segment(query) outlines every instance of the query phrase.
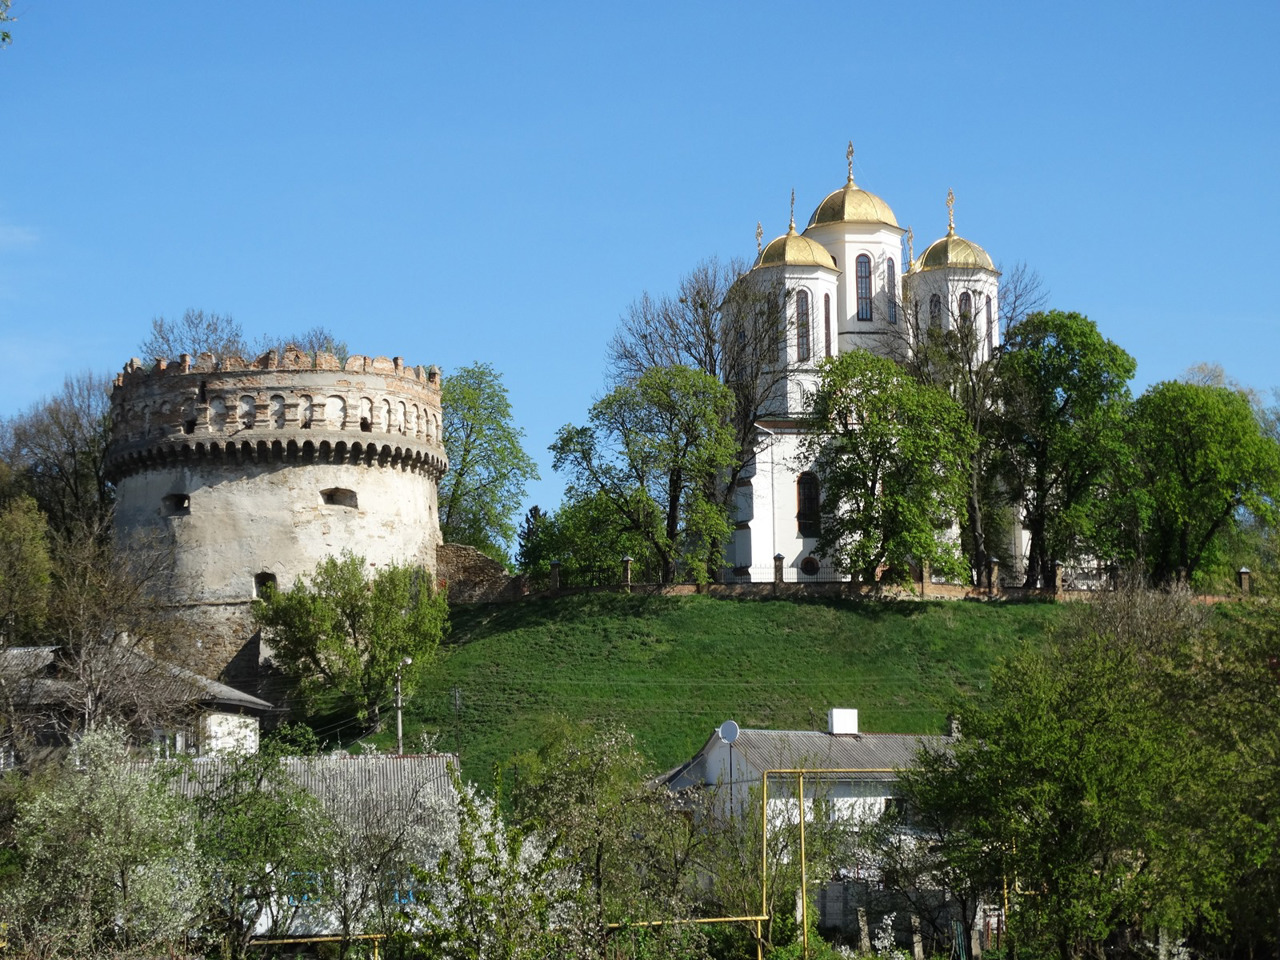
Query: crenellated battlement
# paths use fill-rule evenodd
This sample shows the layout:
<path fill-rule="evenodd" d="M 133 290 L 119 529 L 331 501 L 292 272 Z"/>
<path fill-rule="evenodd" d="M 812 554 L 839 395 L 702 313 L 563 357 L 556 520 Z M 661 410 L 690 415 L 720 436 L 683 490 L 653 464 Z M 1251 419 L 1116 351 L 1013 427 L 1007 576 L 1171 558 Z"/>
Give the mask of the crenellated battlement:
<path fill-rule="evenodd" d="M 112 440 L 107 466 L 112 478 L 179 460 L 212 460 L 227 463 L 274 460 L 298 463 L 340 460 L 384 465 L 391 464 L 440 477 L 446 468 L 441 432 L 440 369 L 406 365 L 401 358 L 350 356 L 344 364 L 331 354 L 287 350 L 281 356 L 272 350 L 253 361 L 203 354 L 194 360 L 184 353 L 177 361 L 158 359 L 148 368 L 135 358 L 117 375 L 112 395 Z"/>
<path fill-rule="evenodd" d="M 295 349 L 287 349 L 281 354 L 272 349 L 250 362 L 238 356 L 218 357 L 211 353 L 204 353 L 193 359 L 190 354 L 181 354 L 177 361 L 166 358 L 155 358 L 150 367 L 137 358 L 131 358 L 115 379 L 117 389 L 135 378 L 169 376 L 177 374 L 255 372 L 274 370 L 303 371 L 337 371 L 359 374 L 369 373 L 404 377 L 439 386 L 440 372 L 438 367 L 406 366 L 402 358 L 370 357 L 352 354 L 343 364 L 333 353 L 320 352 L 314 355 Z"/>

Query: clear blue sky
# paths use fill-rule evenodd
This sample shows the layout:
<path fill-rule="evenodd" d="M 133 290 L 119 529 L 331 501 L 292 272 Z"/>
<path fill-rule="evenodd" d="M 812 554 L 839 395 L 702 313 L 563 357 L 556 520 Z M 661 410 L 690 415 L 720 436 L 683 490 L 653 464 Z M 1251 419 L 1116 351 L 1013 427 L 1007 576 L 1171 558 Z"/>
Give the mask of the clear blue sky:
<path fill-rule="evenodd" d="M 484 359 L 504 374 L 519 422 L 545 476 L 529 500 L 553 508 L 561 495 L 545 450 L 559 425 L 580 420 L 601 387 L 603 349 L 623 309 L 643 291 L 662 292 L 702 256 L 754 256 L 757 219 L 770 239 L 786 229 L 789 190 L 796 189 L 798 221 L 844 180 L 846 140 L 854 139 L 858 184 L 881 195 L 916 235 L 916 251 L 946 231 L 946 189 L 955 188 L 957 229 L 1006 266 L 1024 260 L 1044 277 L 1054 307 L 1084 312 L 1139 361 L 1135 391 L 1205 360 L 1263 391 L 1280 385 L 1280 299 L 1274 289 L 1280 246 L 1280 3 L 945 3 L 206 3 L 13 0 L 13 45 L 0 53 L 0 347 L 0 414 L 18 413 L 76 370 L 117 371 L 136 350 L 154 317 L 194 307 L 234 314 L 250 337 L 327 325 L 358 353 L 393 355 L 446 369 Z"/>

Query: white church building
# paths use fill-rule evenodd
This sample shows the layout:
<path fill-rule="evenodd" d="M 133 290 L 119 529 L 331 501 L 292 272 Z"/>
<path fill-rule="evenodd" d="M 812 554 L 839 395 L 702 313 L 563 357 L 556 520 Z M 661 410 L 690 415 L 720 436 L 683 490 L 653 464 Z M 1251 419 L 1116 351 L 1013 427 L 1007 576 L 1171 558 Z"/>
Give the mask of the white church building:
<path fill-rule="evenodd" d="M 726 560 L 736 580 L 762 582 L 775 580 L 775 557 L 780 557 L 787 582 L 838 576 L 816 553 L 821 492 L 818 478 L 802 454 L 806 396 L 815 388 L 818 364 L 823 358 L 858 349 L 889 355 L 909 342 L 913 332 L 927 324 L 945 329 L 962 316 L 977 324 L 978 349 L 987 355 L 999 344 L 999 273 L 982 247 L 955 234 L 953 196 L 948 194 L 948 231 L 915 258 L 910 230 L 902 228 L 885 200 L 855 184 L 850 144 L 847 182 L 818 203 L 802 234 L 797 232 L 793 214 L 789 232 L 762 246 L 745 280 L 765 289 L 785 291 L 785 338 L 778 349 L 787 374 L 764 415 L 756 421 L 756 454 L 738 481 L 735 534 Z"/>

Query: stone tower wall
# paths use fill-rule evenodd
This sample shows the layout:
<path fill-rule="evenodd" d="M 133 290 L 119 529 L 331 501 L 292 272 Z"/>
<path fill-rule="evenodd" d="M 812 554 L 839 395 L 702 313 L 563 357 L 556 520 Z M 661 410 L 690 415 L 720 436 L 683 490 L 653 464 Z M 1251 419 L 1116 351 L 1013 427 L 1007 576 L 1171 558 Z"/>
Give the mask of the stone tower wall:
<path fill-rule="evenodd" d="M 167 545 L 173 552 L 173 574 L 164 599 L 193 624 L 198 642 L 186 659 L 203 672 L 241 680 L 258 662 L 249 612 L 252 599 L 266 581 L 285 589 L 312 572 L 324 558 L 346 549 L 363 556 L 371 566 L 409 562 L 435 568 L 439 542 L 438 485 L 447 465 L 441 440 L 440 371 L 404 365 L 400 359 L 351 357 L 342 365 L 331 355 L 310 356 L 290 351 L 278 358 L 274 351 L 252 362 L 208 356 L 145 367 L 133 359 L 117 377 L 112 398 L 113 432 L 107 467 L 117 491 L 116 532 L 123 549 L 140 538 Z"/>

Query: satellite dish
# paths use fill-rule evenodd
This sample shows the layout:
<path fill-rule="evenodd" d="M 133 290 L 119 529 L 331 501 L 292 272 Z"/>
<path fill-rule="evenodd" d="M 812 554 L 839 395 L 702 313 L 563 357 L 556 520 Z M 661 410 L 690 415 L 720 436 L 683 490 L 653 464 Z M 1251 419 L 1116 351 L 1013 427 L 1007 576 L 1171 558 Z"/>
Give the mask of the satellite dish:
<path fill-rule="evenodd" d="M 724 742 L 731 745 L 737 738 L 740 732 L 738 724 L 732 720 L 727 720 L 717 729 L 717 733 Z"/>

